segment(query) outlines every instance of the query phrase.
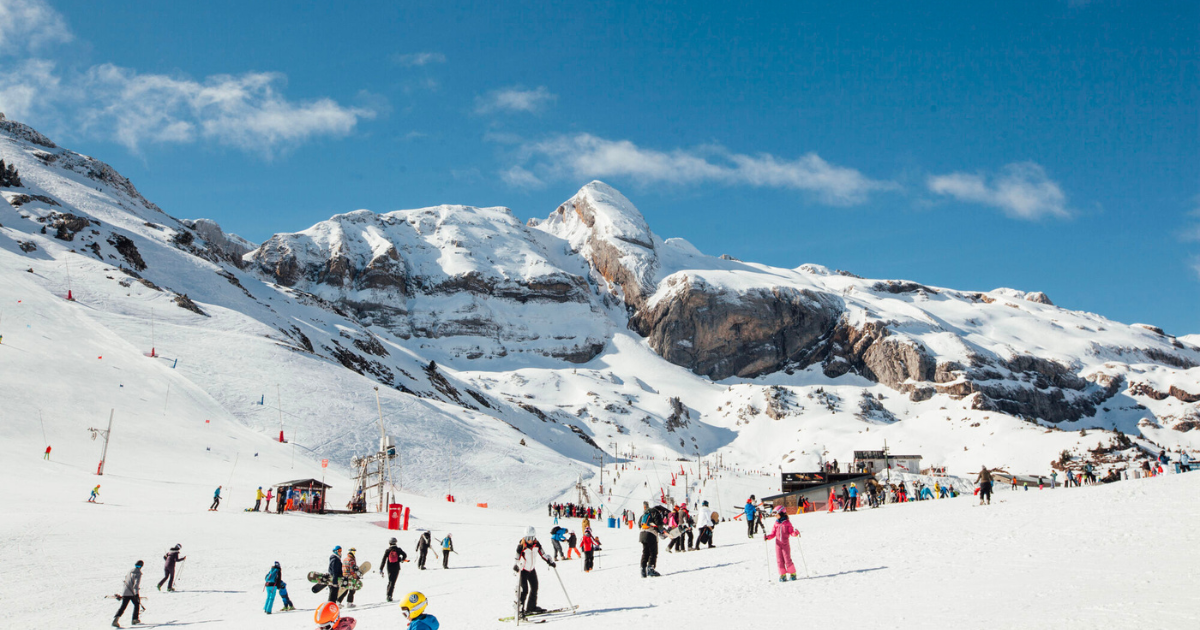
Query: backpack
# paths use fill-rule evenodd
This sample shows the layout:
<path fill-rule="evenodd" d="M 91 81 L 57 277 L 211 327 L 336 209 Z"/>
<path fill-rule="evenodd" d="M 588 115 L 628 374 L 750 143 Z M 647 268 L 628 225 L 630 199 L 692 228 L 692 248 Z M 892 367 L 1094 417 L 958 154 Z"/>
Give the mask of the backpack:
<path fill-rule="evenodd" d="M 394 550 L 390 550 L 388 556 L 388 562 L 393 564 L 399 562 L 399 554 Z"/>

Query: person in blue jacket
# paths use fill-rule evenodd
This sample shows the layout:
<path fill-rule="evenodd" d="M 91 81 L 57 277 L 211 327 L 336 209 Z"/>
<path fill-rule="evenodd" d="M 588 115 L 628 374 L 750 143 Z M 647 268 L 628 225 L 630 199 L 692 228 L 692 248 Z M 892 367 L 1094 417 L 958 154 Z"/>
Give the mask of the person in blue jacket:
<path fill-rule="evenodd" d="M 756 498 L 755 495 L 751 495 L 744 507 L 744 515 L 746 519 L 748 528 L 748 538 L 753 538 L 756 530 L 756 518 L 758 509 L 755 503 Z"/>
<path fill-rule="evenodd" d="M 421 592 L 412 592 L 404 598 L 400 606 L 404 615 L 408 620 L 407 630 L 438 630 L 439 624 L 437 618 L 425 613 L 429 601 Z"/>
<path fill-rule="evenodd" d="M 562 527 L 554 527 L 551 532 L 551 536 L 554 553 L 553 559 L 557 561 L 561 559 L 567 559 L 567 557 L 563 551 L 561 543 L 566 541 L 567 530 Z"/>
<path fill-rule="evenodd" d="M 272 614 L 275 599 L 277 591 L 281 595 L 284 605 L 282 611 L 288 611 L 294 609 L 286 590 L 286 585 L 283 581 L 281 575 L 281 567 L 280 563 L 276 561 L 268 572 L 265 577 L 265 584 L 267 595 L 264 611 L 267 614 Z"/>
<path fill-rule="evenodd" d="M 848 491 L 849 493 L 849 511 L 856 511 L 858 491 L 855 483 L 851 483 Z"/>

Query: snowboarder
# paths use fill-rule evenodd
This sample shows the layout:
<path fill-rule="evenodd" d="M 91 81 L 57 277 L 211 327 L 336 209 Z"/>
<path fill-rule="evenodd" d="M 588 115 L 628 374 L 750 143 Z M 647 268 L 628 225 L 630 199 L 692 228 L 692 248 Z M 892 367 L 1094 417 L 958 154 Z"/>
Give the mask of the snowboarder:
<path fill-rule="evenodd" d="M 314 621 L 317 625 L 318 630 L 353 630 L 356 626 L 356 620 L 352 618 L 340 616 L 340 610 L 337 604 L 332 602 L 327 602 L 317 607 L 314 616 Z"/>
<path fill-rule="evenodd" d="M 554 560 L 557 561 L 566 557 L 560 544 L 566 540 L 566 529 L 557 526 L 551 529 L 552 544 L 554 552 Z"/>
<path fill-rule="evenodd" d="M 526 529 L 525 536 L 519 541 L 517 549 L 517 562 L 512 569 L 519 574 L 518 614 L 522 617 L 529 614 L 543 613 L 547 611 L 537 605 L 538 581 L 535 564 L 538 556 L 553 569 L 556 565 L 552 558 L 547 557 L 540 543 L 536 538 L 535 528 L 531 526 Z"/>
<path fill-rule="evenodd" d="M 983 465 L 976 481 L 979 485 L 980 490 L 979 494 L 980 498 L 980 504 L 983 505 L 985 501 L 989 506 L 991 497 L 993 480 L 991 472 Z"/>
<path fill-rule="evenodd" d="M 389 542 L 389 546 L 385 551 L 383 558 L 380 565 L 380 574 L 382 578 L 386 567 L 388 581 L 387 590 L 387 602 L 393 601 L 394 587 L 401 567 L 401 563 L 407 561 L 407 556 L 405 552 L 397 546 L 397 539 L 393 537 Z"/>
<path fill-rule="evenodd" d="M 213 501 L 210 506 L 209 511 L 217 511 L 221 498 L 220 493 L 223 486 L 218 486 L 214 493 Z"/>
<path fill-rule="evenodd" d="M 420 536 L 416 545 L 416 550 L 419 555 L 418 560 L 418 567 L 421 571 L 426 569 L 425 565 L 426 559 L 432 543 L 431 533 L 426 529 Z"/>
<path fill-rule="evenodd" d="M 639 541 L 642 546 L 642 552 L 640 563 L 642 577 L 659 577 L 660 575 L 656 570 L 656 564 L 658 552 L 658 540 L 662 535 L 663 521 L 667 511 L 665 507 L 658 503 L 661 499 L 655 498 L 656 505 L 652 509 L 649 502 L 643 502 L 644 512 L 639 521 L 640 530 Z"/>
<path fill-rule="evenodd" d="M 142 574 L 143 561 L 138 560 L 133 568 L 127 575 L 125 579 L 121 599 L 121 604 L 112 622 L 112 627 L 121 628 L 119 621 L 127 606 L 132 603 L 132 624 L 137 625 L 141 623 L 139 619 L 140 607 L 140 582 Z"/>
<path fill-rule="evenodd" d="M 166 583 L 170 593 L 174 591 L 173 585 L 175 577 L 176 567 L 177 562 L 181 562 L 187 559 L 180 556 L 181 544 L 176 544 L 164 557 L 165 564 L 164 571 L 164 578 L 157 584 L 157 588 L 160 592 L 164 583 Z"/>
<path fill-rule="evenodd" d="M 358 570 L 358 564 L 356 560 L 356 548 L 350 548 L 347 553 L 346 559 L 343 565 L 343 574 L 345 578 L 352 581 L 360 578 L 360 574 Z M 355 592 L 355 588 L 346 588 L 342 590 L 337 599 L 338 604 L 346 600 L 346 608 L 355 608 L 354 600 Z"/>
<path fill-rule="evenodd" d="M 261 486 L 257 488 L 256 495 L 256 502 L 253 511 L 260 512 L 260 507 L 265 495 L 264 494 Z"/>
<path fill-rule="evenodd" d="M 280 562 L 276 561 L 265 577 L 265 585 L 267 592 L 267 599 L 264 609 L 267 615 L 272 613 L 276 592 L 282 599 L 284 604 L 282 610 L 284 612 L 296 609 L 295 608 L 288 595 L 286 588 L 286 584 L 282 578 Z"/>
<path fill-rule="evenodd" d="M 44 457 L 45 460 L 49 460 L 50 458 L 51 451 L 51 447 L 52 446 L 48 445 L 45 450 Z"/>
<path fill-rule="evenodd" d="M 443 569 L 448 569 L 448 560 L 452 552 L 454 552 L 452 539 L 450 534 L 448 533 L 445 538 L 441 541 Z"/>
<path fill-rule="evenodd" d="M 402 612 L 408 620 L 407 630 L 439 630 L 439 621 L 434 616 L 424 613 L 428 604 L 428 600 L 422 593 L 413 591 L 406 596 L 404 601 L 401 605 Z"/>
<path fill-rule="evenodd" d="M 799 534 L 790 523 L 786 510 L 783 506 L 776 507 L 777 519 L 772 532 L 765 535 L 765 540 L 775 540 L 775 547 L 778 570 L 780 575 L 779 581 L 783 582 L 787 579 L 796 580 L 796 570 L 791 557 L 790 548 L 790 537 L 799 537 Z"/>
<path fill-rule="evenodd" d="M 99 490 L 101 486 L 99 484 L 94 487 L 88 500 L 88 502 L 95 503 L 98 496 Z"/>
<path fill-rule="evenodd" d="M 329 561 L 328 571 L 331 583 L 328 588 L 330 592 L 328 603 L 336 603 L 338 598 L 339 590 L 338 584 L 343 576 L 343 570 L 341 556 L 342 549 L 339 544 L 333 548 Z"/>

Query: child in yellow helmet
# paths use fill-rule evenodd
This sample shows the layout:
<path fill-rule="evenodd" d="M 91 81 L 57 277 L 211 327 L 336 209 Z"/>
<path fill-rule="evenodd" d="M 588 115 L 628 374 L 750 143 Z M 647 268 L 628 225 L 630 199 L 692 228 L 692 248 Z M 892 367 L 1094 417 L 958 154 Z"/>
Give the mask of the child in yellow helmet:
<path fill-rule="evenodd" d="M 439 624 L 437 618 L 425 613 L 429 601 L 421 592 L 412 592 L 407 595 L 400 604 L 403 613 L 409 621 L 407 630 L 438 630 Z"/>

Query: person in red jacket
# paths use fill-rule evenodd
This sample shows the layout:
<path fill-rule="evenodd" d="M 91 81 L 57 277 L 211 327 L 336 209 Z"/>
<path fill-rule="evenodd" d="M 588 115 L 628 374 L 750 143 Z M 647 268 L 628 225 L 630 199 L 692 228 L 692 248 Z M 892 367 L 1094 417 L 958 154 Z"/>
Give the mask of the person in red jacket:
<path fill-rule="evenodd" d="M 584 572 L 590 572 L 594 566 L 594 552 L 600 549 L 600 540 L 594 536 L 590 527 L 584 529 L 581 545 L 584 561 Z"/>

